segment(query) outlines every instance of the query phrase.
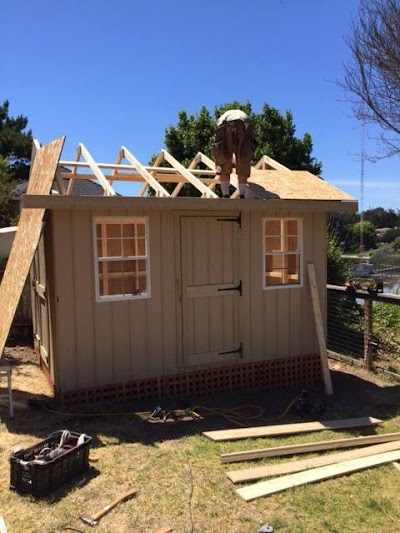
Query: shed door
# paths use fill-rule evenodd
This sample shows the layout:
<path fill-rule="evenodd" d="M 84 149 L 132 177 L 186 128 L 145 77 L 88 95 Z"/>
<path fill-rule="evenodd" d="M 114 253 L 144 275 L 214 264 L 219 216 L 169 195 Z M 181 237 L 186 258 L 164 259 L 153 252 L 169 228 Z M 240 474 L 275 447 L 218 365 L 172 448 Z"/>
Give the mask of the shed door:
<path fill-rule="evenodd" d="M 238 359 L 242 356 L 242 347 L 239 331 L 239 322 L 241 283 L 239 273 L 238 248 L 238 238 L 239 226 L 237 217 L 181 217 L 181 253 L 183 344 L 184 365 L 187 366 Z"/>

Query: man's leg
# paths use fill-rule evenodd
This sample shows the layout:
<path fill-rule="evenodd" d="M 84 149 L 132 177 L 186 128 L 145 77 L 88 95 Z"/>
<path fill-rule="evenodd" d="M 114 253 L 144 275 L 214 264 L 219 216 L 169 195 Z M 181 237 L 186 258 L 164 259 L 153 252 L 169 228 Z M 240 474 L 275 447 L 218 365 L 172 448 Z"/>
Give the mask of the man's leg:
<path fill-rule="evenodd" d="M 223 198 L 229 198 L 229 190 L 230 178 L 230 174 L 225 172 L 221 171 L 220 176 L 220 182 L 221 190 Z"/>

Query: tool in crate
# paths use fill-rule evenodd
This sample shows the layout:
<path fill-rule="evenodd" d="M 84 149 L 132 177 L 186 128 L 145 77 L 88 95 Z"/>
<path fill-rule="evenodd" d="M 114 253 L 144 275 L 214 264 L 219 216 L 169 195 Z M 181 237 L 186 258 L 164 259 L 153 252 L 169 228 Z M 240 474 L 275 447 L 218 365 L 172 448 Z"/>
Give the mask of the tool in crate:
<path fill-rule="evenodd" d="M 10 457 L 10 488 L 20 493 L 28 493 L 37 497 L 42 496 L 81 473 L 89 468 L 89 451 L 91 440 L 90 436 L 65 430 L 58 430 L 45 439 L 30 447 L 16 451 Z"/>

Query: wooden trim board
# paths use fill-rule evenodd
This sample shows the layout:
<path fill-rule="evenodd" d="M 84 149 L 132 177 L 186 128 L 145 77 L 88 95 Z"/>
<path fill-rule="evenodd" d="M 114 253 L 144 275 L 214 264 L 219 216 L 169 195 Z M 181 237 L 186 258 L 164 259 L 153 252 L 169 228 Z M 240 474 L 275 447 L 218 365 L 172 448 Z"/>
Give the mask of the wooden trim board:
<path fill-rule="evenodd" d="M 396 450 L 371 456 L 365 457 L 331 465 L 317 468 L 284 476 L 244 487 L 236 491 L 241 497 L 247 501 L 279 492 L 287 489 L 306 484 L 324 480 L 359 471 L 365 469 L 400 460 L 400 450 Z"/>
<path fill-rule="evenodd" d="M 315 321 L 320 352 L 321 367 L 325 386 L 325 391 L 327 395 L 333 395 L 333 390 L 332 383 L 329 369 L 324 329 L 320 305 L 318 288 L 316 278 L 315 268 L 313 263 L 308 263 L 308 277 Z"/>
<path fill-rule="evenodd" d="M 382 420 L 369 417 L 326 421 L 291 424 L 265 426 L 215 431 L 203 432 L 203 435 L 215 441 L 220 441 L 237 440 L 249 438 L 264 437 L 292 434 L 297 434 L 316 431 L 341 429 L 376 425 L 382 423 Z"/>
<path fill-rule="evenodd" d="M 388 433 L 390 434 L 375 435 L 325 441 L 295 445 L 284 446 L 239 452 L 235 452 L 221 455 L 221 459 L 222 463 L 230 463 L 253 460 L 271 457 L 275 457 L 298 454 L 299 453 L 307 453 L 325 450 L 355 447 L 400 440 L 400 433 Z"/>
<path fill-rule="evenodd" d="M 227 472 L 227 476 L 234 484 L 239 483 L 258 480 L 264 477 L 294 473 L 309 469 L 328 465 L 369 456 L 400 449 L 400 440 L 395 441 L 339 453 L 329 454 L 317 457 L 304 459 L 297 461 L 291 461 L 278 464 L 261 466 L 256 468 L 245 469 Z"/>

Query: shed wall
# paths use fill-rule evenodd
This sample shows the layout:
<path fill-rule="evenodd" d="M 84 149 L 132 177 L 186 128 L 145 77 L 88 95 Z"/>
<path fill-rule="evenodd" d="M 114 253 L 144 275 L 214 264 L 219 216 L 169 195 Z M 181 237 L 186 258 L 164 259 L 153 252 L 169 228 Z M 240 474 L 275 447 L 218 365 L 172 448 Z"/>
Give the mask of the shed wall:
<path fill-rule="evenodd" d="M 53 237 L 56 315 L 57 326 L 55 348 L 57 355 L 56 387 L 63 391 L 81 389 L 173 374 L 182 373 L 182 319 L 176 279 L 180 267 L 179 250 L 179 214 L 170 211 L 122 210 L 115 211 L 79 210 L 54 210 L 53 215 Z M 256 213 L 242 213 L 242 226 L 239 237 L 241 278 L 243 283 L 241 335 L 245 349 L 243 362 L 259 361 L 315 353 L 317 346 L 307 279 L 304 272 L 304 287 L 262 291 L 262 218 L 266 216 L 294 216 L 303 218 L 304 254 L 303 269 L 309 261 L 314 261 L 320 293 L 322 313 L 326 308 L 326 268 L 325 213 L 268 211 Z M 151 286 L 151 298 L 121 301 L 95 302 L 94 258 L 92 223 L 94 216 L 149 216 L 149 226 Z"/>

